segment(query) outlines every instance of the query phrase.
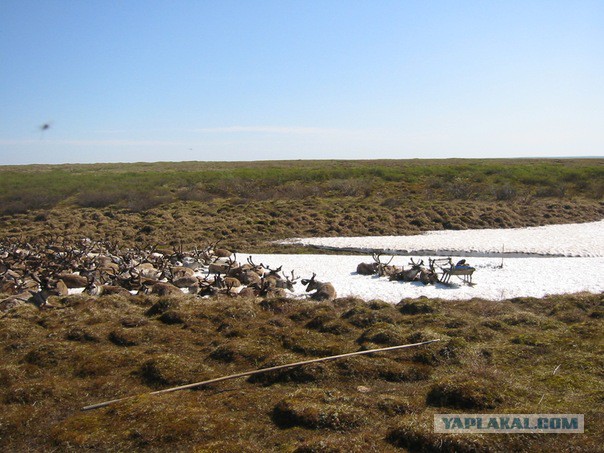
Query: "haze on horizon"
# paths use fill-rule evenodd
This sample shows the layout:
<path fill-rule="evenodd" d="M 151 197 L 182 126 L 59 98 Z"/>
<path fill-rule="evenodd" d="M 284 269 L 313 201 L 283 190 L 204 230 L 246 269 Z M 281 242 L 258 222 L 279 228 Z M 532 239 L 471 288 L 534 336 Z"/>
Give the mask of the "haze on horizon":
<path fill-rule="evenodd" d="M 604 3 L 593 0 L 479 2 L 475 1 L 301 1 L 286 0 L 201 2 L 177 0 L 171 2 L 131 0 L 125 2 L 49 0 L 3 0 L 0 9 L 0 164 L 186 161 L 227 161 L 303 159 L 589 157 L 604 156 Z"/>

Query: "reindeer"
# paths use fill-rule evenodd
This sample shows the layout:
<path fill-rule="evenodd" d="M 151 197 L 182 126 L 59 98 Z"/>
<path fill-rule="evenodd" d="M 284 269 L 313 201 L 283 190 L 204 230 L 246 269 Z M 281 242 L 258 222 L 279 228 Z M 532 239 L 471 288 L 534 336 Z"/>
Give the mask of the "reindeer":
<path fill-rule="evenodd" d="M 313 290 L 317 290 L 309 297 L 313 300 L 320 301 L 327 301 L 335 299 L 337 297 L 335 289 L 331 283 L 326 283 L 320 282 L 315 280 L 316 275 L 314 272 L 311 279 L 304 279 L 300 282 L 306 286 L 306 292 L 309 292 Z"/>
<path fill-rule="evenodd" d="M 88 282 L 87 278 L 81 275 L 73 273 L 60 273 L 55 276 L 58 280 L 62 281 L 68 288 L 81 288 L 86 286 Z"/>
<path fill-rule="evenodd" d="M 130 296 L 131 294 L 128 290 L 120 286 L 108 285 L 103 284 L 97 285 L 96 277 L 91 273 L 88 278 L 88 282 L 84 290 L 85 293 L 95 296 L 110 295 L 117 295 Z"/>
<path fill-rule="evenodd" d="M 390 280 L 409 282 L 417 280 L 422 271 L 423 267 L 423 260 L 416 264 L 412 258 L 410 263 L 412 267 L 408 270 L 402 269 L 395 273 L 390 276 Z"/>
<path fill-rule="evenodd" d="M 241 297 L 250 297 L 250 298 L 259 296 L 258 295 L 258 290 L 255 283 L 254 285 L 247 286 L 241 289 L 238 294 Z"/>
<path fill-rule="evenodd" d="M 173 266 L 167 268 L 166 274 L 169 280 L 176 280 L 185 277 L 194 277 L 195 271 L 191 268 L 183 266 Z"/>
<path fill-rule="evenodd" d="M 262 277 L 251 269 L 244 269 L 243 266 L 238 268 L 232 269 L 227 275 L 234 278 L 238 279 L 243 285 L 248 285 L 252 284 L 259 283 Z"/>
<path fill-rule="evenodd" d="M 196 287 L 199 288 L 199 279 L 194 276 L 184 276 L 172 280 L 171 283 L 175 286 L 179 288 L 188 288 L 190 292 L 192 288 Z"/>
<path fill-rule="evenodd" d="M 216 295 L 218 292 L 219 288 L 215 286 L 215 280 L 210 282 L 209 278 L 209 274 L 202 279 L 199 279 L 199 290 L 196 294 L 200 297 L 210 297 Z"/>
<path fill-rule="evenodd" d="M 401 270 L 398 266 L 390 265 L 394 257 L 393 255 L 388 262 L 384 264 L 380 260 L 381 254 L 373 253 L 372 256 L 375 262 L 377 270 L 376 272 L 380 277 L 387 276 L 389 277 L 395 274 Z"/>
<path fill-rule="evenodd" d="M 265 277 L 265 281 L 274 288 L 286 289 L 293 292 L 294 286 L 297 282 L 300 277 L 296 277 L 293 269 L 291 272 L 291 279 L 284 274 L 280 275 L 276 273 L 272 273 Z M 282 269 L 281 265 L 278 269 Z"/>
<path fill-rule="evenodd" d="M 267 271 L 261 263 L 259 266 L 253 263 L 251 255 L 247 260 L 247 264 L 242 264 L 241 266 L 229 269 L 227 273 L 228 276 L 237 278 L 243 285 L 248 285 L 252 284 L 259 283 L 261 279 Z"/>
<path fill-rule="evenodd" d="M 167 282 L 154 281 L 143 282 L 141 289 L 138 293 L 149 294 L 154 294 L 160 296 L 165 296 L 173 294 L 178 294 L 182 295 L 183 293 L 181 289 Z"/>
<path fill-rule="evenodd" d="M 5 294 L 14 295 L 19 293 L 21 288 L 22 280 L 19 273 L 12 271 L 8 266 L 4 272 L 3 270 L 0 280 L 0 294 Z"/>
<path fill-rule="evenodd" d="M 238 294 L 238 292 L 233 290 L 235 286 L 234 279 L 237 283 L 238 282 L 237 280 L 233 278 L 228 277 L 224 279 L 224 288 L 220 289 L 218 293 L 226 295 L 230 297 L 236 297 Z"/>
<path fill-rule="evenodd" d="M 155 279 L 160 278 L 162 272 L 156 268 L 152 263 L 148 262 L 143 262 L 135 266 L 133 270 L 137 272 L 141 277 Z"/>
<path fill-rule="evenodd" d="M 291 279 L 287 276 L 284 273 L 283 276 L 285 280 L 281 280 L 279 285 L 278 283 L 278 287 L 282 287 L 285 289 L 287 289 L 293 293 L 294 289 L 293 285 L 297 284 L 297 280 L 301 279 L 299 278 L 301 277 L 296 277 L 293 269 L 291 272 Z"/>
<path fill-rule="evenodd" d="M 208 269 L 210 273 L 222 274 L 226 274 L 233 269 L 240 267 L 240 264 L 236 260 L 236 254 L 233 259 L 229 257 L 225 259 L 223 258 L 216 258 L 215 261 L 209 264 Z"/>
<path fill-rule="evenodd" d="M 252 255 L 247 258 L 247 263 L 242 266 L 245 270 L 251 270 L 257 274 L 261 277 L 263 277 L 269 273 L 270 273 L 270 269 L 262 263 L 258 265 L 255 264 L 252 259 Z"/>
<path fill-rule="evenodd" d="M 213 255 L 220 258 L 229 258 L 234 253 L 229 250 L 224 248 L 217 248 L 219 243 L 220 242 L 217 242 L 212 245 L 211 246 L 211 250 L 213 251 Z"/>
<path fill-rule="evenodd" d="M 356 270 L 357 274 L 362 275 L 373 275 L 377 273 L 378 269 L 378 263 L 374 262 L 375 263 L 370 263 L 362 262 L 357 265 L 357 269 Z"/>
<path fill-rule="evenodd" d="M 284 288 L 280 288 L 275 286 L 272 281 L 271 281 L 262 277 L 261 282 L 247 287 L 253 289 L 255 296 L 260 297 L 267 297 L 274 298 L 272 297 L 280 298 L 287 296 L 286 292 Z M 247 291 L 242 295 L 246 295 L 248 293 Z"/>
<path fill-rule="evenodd" d="M 32 279 L 38 283 L 39 287 L 38 291 L 31 290 L 27 291 L 32 295 L 29 301 L 39 308 L 52 308 L 47 301 L 50 296 L 64 296 L 68 295 L 68 288 L 61 280 L 55 281 L 43 274 L 39 276 L 37 272 L 33 272 L 30 274 Z"/>

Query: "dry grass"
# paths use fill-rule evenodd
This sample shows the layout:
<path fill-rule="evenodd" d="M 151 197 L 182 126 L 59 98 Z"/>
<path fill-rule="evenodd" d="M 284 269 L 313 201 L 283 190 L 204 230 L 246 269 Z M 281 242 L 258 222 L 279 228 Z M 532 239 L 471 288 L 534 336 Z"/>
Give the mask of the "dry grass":
<path fill-rule="evenodd" d="M 604 345 L 602 317 L 603 295 L 580 295 L 492 302 L 479 300 L 452 302 L 405 299 L 397 306 L 345 298 L 324 304 L 280 299 L 265 300 L 172 298 L 107 296 L 99 298 L 74 296 L 55 301 L 61 308 L 42 311 L 27 305 L 14 308 L 0 317 L 0 347 L 4 358 L 0 366 L 0 446 L 4 451 L 89 449 L 102 451 L 143 450 L 210 451 L 387 451 L 398 448 L 426 451 L 510 451 L 516 449 L 593 451 L 604 438 L 601 422 L 604 395 L 601 390 Z M 586 418 L 586 434 L 571 436 L 450 436 L 433 434 L 431 423 L 433 413 L 461 412 L 584 413 Z M 227 382 L 192 391 L 140 397 L 94 411 L 79 412 L 84 405 L 239 372 L 333 354 L 438 337 L 443 341 L 426 347 L 303 366 Z M 176 310 L 183 322 L 166 324 L 161 317 Z M 430 310 L 410 308 L 429 306 Z"/>

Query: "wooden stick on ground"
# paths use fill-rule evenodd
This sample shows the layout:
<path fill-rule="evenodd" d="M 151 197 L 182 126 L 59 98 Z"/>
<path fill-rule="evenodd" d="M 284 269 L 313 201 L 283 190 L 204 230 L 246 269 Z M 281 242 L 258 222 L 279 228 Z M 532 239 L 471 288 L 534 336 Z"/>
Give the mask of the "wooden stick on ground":
<path fill-rule="evenodd" d="M 152 392 L 147 395 L 155 395 L 183 390 L 237 378 L 259 374 L 282 369 L 314 363 L 354 356 L 414 347 L 428 344 L 440 341 L 440 339 L 436 339 L 423 342 L 376 349 L 360 351 L 314 359 L 282 365 L 261 369 L 254 370 L 208 380 Z M 86 411 L 101 408 L 122 401 L 135 398 L 142 395 L 135 395 L 83 407 L 81 410 Z"/>

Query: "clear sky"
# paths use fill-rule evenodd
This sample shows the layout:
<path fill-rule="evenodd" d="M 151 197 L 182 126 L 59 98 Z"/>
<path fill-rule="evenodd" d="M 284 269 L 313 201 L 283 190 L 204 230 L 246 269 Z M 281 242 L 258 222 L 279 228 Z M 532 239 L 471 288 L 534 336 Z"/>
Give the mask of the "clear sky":
<path fill-rule="evenodd" d="M 148 0 L 0 0 L 0 164 L 87 162 L 301 159 L 332 158 L 359 159 L 386 158 L 604 156 L 604 1 L 458 0 L 445 1 L 329 0 L 152 1 Z"/>

